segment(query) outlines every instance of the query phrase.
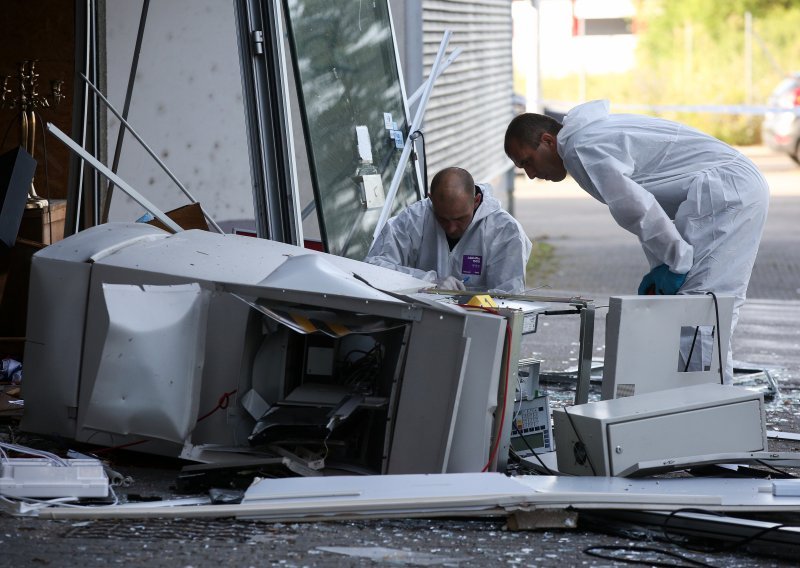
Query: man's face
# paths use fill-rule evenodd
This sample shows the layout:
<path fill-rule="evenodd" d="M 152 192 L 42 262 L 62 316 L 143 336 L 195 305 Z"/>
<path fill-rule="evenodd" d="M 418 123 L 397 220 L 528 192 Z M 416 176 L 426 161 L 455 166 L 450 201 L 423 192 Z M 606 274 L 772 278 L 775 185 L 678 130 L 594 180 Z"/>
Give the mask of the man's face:
<path fill-rule="evenodd" d="M 557 154 L 555 137 L 548 133 L 544 133 L 538 145 L 534 147 L 527 143 L 516 139 L 509 140 L 507 156 L 514 162 L 516 167 L 522 169 L 530 179 L 540 179 L 557 182 L 563 180 L 567 173 L 561 157 Z"/>
<path fill-rule="evenodd" d="M 430 195 L 436 220 L 450 239 L 460 239 L 470 224 L 475 210 L 480 202 L 480 195 L 471 196 L 468 192 L 461 191 L 450 192 L 446 190 L 438 190 Z"/>

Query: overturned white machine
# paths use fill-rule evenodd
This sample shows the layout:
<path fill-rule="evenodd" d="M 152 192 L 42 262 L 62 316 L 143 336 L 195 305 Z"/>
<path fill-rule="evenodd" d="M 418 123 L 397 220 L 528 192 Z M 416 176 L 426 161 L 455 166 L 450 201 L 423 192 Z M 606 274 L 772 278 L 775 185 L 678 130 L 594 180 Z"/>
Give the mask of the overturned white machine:
<path fill-rule="evenodd" d="M 297 469 L 324 460 L 327 469 L 364 473 L 458 472 L 504 469 L 508 453 L 516 367 L 522 318 L 519 310 L 471 311 L 418 291 L 430 285 L 406 275 L 344 258 L 262 239 L 192 230 L 171 234 L 146 224 L 111 223 L 85 230 L 40 252 L 33 258 L 26 350 L 24 430 L 108 446 L 135 445 L 135 450 L 208 462 L 250 458 L 260 451 L 295 458 L 288 463 Z"/>

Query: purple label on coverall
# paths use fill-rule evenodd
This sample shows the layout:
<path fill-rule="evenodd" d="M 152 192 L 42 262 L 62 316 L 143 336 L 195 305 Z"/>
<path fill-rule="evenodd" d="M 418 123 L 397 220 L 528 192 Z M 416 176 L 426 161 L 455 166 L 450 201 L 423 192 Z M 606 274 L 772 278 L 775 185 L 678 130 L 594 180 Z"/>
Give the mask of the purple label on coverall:
<path fill-rule="evenodd" d="M 479 255 L 463 255 L 462 260 L 462 268 L 461 273 L 467 275 L 481 275 L 482 257 Z"/>

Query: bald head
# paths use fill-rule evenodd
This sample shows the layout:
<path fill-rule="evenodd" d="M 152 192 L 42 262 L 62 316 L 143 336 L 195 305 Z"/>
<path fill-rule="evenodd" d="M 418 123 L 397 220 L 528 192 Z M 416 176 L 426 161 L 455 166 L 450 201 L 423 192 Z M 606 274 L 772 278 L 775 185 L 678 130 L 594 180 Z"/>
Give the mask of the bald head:
<path fill-rule="evenodd" d="M 459 239 L 464 233 L 471 222 L 475 211 L 480 204 L 481 196 L 476 193 L 474 179 L 465 169 L 454 167 L 449 167 L 438 172 L 431 181 L 430 196 L 435 216 L 439 224 L 450 239 Z"/>

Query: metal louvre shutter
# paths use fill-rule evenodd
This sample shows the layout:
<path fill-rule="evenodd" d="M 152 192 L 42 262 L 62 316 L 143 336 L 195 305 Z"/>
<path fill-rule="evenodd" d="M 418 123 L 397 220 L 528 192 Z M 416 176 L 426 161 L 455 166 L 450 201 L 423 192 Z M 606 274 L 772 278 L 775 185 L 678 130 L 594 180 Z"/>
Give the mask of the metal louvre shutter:
<path fill-rule="evenodd" d="M 424 125 L 429 179 L 442 167 L 457 166 L 470 170 L 477 182 L 487 182 L 508 170 L 510 163 L 503 152 L 503 139 L 506 127 L 512 116 L 512 35 L 511 0 L 440 0 L 423 2 L 423 58 L 424 76 L 428 76 L 444 32 L 448 28 L 453 32 L 447 52 L 461 46 L 463 51 L 456 61 L 437 80 L 426 111 Z"/>

